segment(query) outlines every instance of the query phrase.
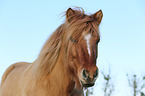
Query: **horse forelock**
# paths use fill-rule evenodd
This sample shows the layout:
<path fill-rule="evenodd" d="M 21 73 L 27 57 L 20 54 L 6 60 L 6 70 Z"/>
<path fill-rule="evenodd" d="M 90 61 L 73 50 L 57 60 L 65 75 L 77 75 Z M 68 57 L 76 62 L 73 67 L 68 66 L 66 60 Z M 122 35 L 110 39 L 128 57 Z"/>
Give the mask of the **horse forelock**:
<path fill-rule="evenodd" d="M 92 35 L 94 33 L 92 32 L 97 32 L 98 35 L 99 33 L 98 25 L 99 27 L 99 25 L 93 16 L 94 15 L 87 15 L 85 14 L 83 9 L 78 9 L 80 10 L 73 10 L 75 14 L 72 15 L 67 18 L 66 19 L 67 27 L 69 28 L 68 37 L 66 38 L 70 39 L 70 37 L 72 37 L 78 41 L 82 39 L 83 38 L 82 35 L 83 37 L 82 32 L 84 35 L 87 34 L 89 31 Z"/>

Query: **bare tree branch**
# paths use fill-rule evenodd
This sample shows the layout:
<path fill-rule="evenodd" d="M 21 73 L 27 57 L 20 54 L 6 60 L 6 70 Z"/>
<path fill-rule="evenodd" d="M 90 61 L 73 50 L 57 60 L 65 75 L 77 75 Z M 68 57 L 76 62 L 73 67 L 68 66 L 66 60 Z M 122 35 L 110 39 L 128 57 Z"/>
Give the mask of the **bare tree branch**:
<path fill-rule="evenodd" d="M 127 76 L 129 85 L 133 90 L 133 96 L 137 96 L 138 92 L 139 94 L 140 92 L 141 96 L 145 96 L 143 92 L 142 91 L 143 88 L 144 90 L 145 86 L 145 75 L 144 78 L 143 76 L 141 80 L 141 77 L 137 77 L 137 75 L 135 74 L 130 77 L 130 75 L 129 77 L 127 73 Z"/>
<path fill-rule="evenodd" d="M 111 83 L 112 78 L 111 77 L 111 73 L 110 68 L 108 73 L 101 72 L 104 78 L 105 82 L 104 89 L 103 87 L 104 95 L 105 96 L 111 96 L 111 95 L 114 90 L 114 86 L 112 82 Z"/>

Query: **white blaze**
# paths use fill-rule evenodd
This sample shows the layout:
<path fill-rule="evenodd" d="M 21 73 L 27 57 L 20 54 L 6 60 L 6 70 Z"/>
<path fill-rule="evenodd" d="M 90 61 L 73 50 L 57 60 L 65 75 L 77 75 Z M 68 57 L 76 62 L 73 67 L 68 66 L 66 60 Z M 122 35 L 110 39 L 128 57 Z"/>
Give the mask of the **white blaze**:
<path fill-rule="evenodd" d="M 91 35 L 92 34 L 87 34 L 84 38 L 86 40 L 88 53 L 91 57 L 90 43 Z"/>

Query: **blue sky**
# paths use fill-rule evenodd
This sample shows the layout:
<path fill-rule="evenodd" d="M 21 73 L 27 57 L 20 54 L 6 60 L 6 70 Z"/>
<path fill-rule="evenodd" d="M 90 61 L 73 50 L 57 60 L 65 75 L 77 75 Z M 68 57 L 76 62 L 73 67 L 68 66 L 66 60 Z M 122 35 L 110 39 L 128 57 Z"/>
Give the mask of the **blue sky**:
<path fill-rule="evenodd" d="M 110 67 L 113 80 L 115 87 L 115 91 L 113 96 L 131 96 L 131 91 L 128 87 L 128 83 L 126 78 L 126 74 L 134 74 L 145 75 L 145 69 L 144 71 L 145 65 L 145 0 L 72 0 L 68 1 L 64 0 L 52 0 L 54 1 L 42 0 L 0 0 L 0 59 L 0 78 L 7 67 L 16 62 L 25 61 L 29 62 L 33 62 L 37 57 L 43 45 L 47 39 L 51 34 L 58 26 L 64 22 L 65 17 L 61 17 L 64 13 L 69 7 L 77 6 L 83 8 L 87 14 L 92 14 L 96 12 L 101 9 L 104 15 L 102 22 L 100 26 L 101 37 L 101 41 L 99 45 L 99 52 L 98 65 L 101 71 L 107 72 L 108 68 Z M 103 84 L 102 79 L 101 73 L 95 86 L 94 91 L 96 95 L 103 96 L 102 91 Z"/>

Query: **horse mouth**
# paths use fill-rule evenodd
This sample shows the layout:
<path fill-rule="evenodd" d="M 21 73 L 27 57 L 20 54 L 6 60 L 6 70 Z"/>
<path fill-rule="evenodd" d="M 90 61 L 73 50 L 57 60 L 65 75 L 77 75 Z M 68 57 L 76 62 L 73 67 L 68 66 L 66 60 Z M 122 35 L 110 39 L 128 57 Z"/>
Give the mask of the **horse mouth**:
<path fill-rule="evenodd" d="M 82 86 L 85 87 L 90 87 L 94 86 L 94 83 L 84 83 L 81 81 Z"/>
<path fill-rule="evenodd" d="M 82 84 L 84 88 L 85 87 L 90 87 L 94 86 L 94 82 L 93 84 Z"/>

